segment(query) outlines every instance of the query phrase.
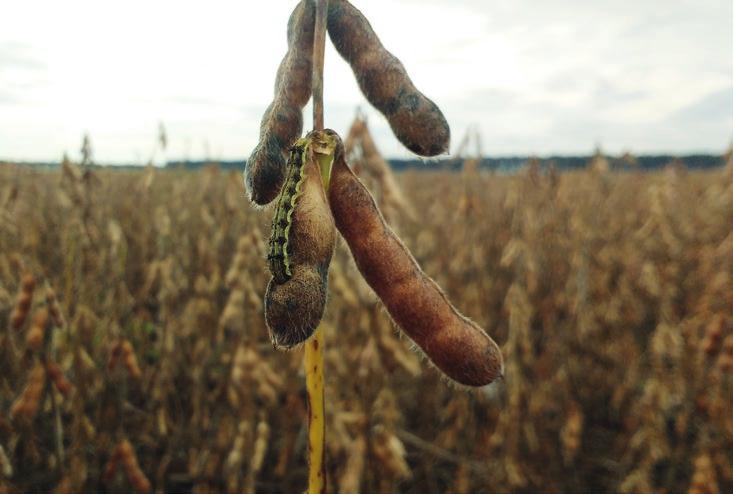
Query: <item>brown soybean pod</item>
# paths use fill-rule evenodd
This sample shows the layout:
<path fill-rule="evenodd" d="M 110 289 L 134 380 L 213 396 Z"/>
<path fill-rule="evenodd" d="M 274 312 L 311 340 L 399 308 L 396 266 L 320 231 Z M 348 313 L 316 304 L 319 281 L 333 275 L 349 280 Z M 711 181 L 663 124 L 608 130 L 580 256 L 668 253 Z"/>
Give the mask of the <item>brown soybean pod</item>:
<path fill-rule="evenodd" d="M 283 283 L 278 283 L 274 277 L 269 282 L 265 297 L 265 315 L 272 342 L 278 348 L 291 348 L 306 341 L 313 334 L 321 319 L 326 305 L 328 269 L 335 245 L 335 228 L 333 218 L 326 199 L 319 166 L 312 145 L 306 149 L 305 162 L 302 169 L 303 177 L 292 214 L 292 223 L 289 230 L 289 258 L 292 276 Z M 333 131 L 325 130 L 326 134 L 336 136 Z"/>
<path fill-rule="evenodd" d="M 29 349 L 35 351 L 41 350 L 48 326 L 49 318 L 49 310 L 45 307 L 38 310 L 34 315 L 32 324 L 30 329 L 26 335 L 26 344 Z"/>
<path fill-rule="evenodd" d="M 329 200 L 337 228 L 347 242 L 359 270 L 369 284 L 383 302 L 394 321 L 422 350 L 441 371 L 458 383 L 470 386 L 483 386 L 503 375 L 503 359 L 498 345 L 477 325 L 459 313 L 448 300 L 437 284 L 423 272 L 409 251 L 385 222 L 371 195 L 349 168 L 342 153 L 338 153 L 333 165 L 329 190 Z"/>
<path fill-rule="evenodd" d="M 71 391 L 72 387 L 71 383 L 66 378 L 59 366 L 53 360 L 47 360 L 45 365 L 47 374 L 58 390 L 63 396 L 68 396 Z"/>
<path fill-rule="evenodd" d="M 21 283 L 21 289 L 18 295 L 15 306 L 10 317 L 10 326 L 14 329 L 19 330 L 23 326 L 28 314 L 32 303 L 33 293 L 36 284 L 35 279 L 30 273 L 23 276 Z"/>
<path fill-rule="evenodd" d="M 312 53 L 314 33 L 315 5 L 311 0 L 302 0 L 293 11 L 288 22 L 288 50 L 279 67 L 277 73 L 273 100 L 266 110 L 261 121 L 259 142 L 246 162 L 245 171 L 245 184 L 251 201 L 259 205 L 266 205 L 276 197 L 284 180 L 286 164 L 286 155 L 289 148 L 301 135 L 303 126 L 302 109 L 309 100 L 311 92 Z"/>
<path fill-rule="evenodd" d="M 423 94 L 415 87 L 400 60 L 388 51 L 384 47 L 365 16 L 346 0 L 329 0 L 327 28 L 330 38 L 338 52 L 351 66 L 361 90 L 369 102 L 387 118 L 396 137 L 411 151 L 422 156 L 435 156 L 447 152 L 450 142 L 450 130 L 447 122 L 437 105 Z"/>
<path fill-rule="evenodd" d="M 151 488 L 151 484 L 139 466 L 139 462 L 131 443 L 125 438 L 118 446 L 119 461 L 121 462 L 128 479 L 136 492 L 142 494 L 150 492 Z"/>

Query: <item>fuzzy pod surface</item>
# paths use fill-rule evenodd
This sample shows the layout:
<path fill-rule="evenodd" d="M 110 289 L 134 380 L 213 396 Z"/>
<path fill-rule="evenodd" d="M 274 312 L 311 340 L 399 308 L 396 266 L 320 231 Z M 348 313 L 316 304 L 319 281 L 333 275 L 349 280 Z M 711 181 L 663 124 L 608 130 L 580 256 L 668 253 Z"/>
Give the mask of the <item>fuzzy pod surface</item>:
<path fill-rule="evenodd" d="M 287 32 L 288 50 L 277 71 L 273 100 L 267 108 L 261 120 L 259 142 L 247 160 L 245 167 L 245 184 L 250 200 L 257 205 L 265 205 L 271 202 L 277 195 L 285 178 L 286 170 L 286 158 L 289 149 L 301 134 L 303 126 L 302 109 L 310 98 L 312 89 L 311 85 L 312 73 L 312 54 L 314 38 L 315 6 L 313 0 L 302 0 L 295 8 L 289 18 Z"/>
<path fill-rule="evenodd" d="M 288 177 L 278 198 L 268 245 L 268 266 L 273 276 L 268 285 L 265 297 L 265 311 L 266 321 L 272 342 L 276 347 L 288 349 L 304 342 L 313 334 L 323 315 L 327 297 L 328 269 L 335 245 L 335 226 L 326 197 L 314 140 L 330 131 L 313 132 L 296 143 L 290 153 Z"/>
<path fill-rule="evenodd" d="M 394 321 L 422 350 L 445 375 L 464 386 L 485 386 L 503 375 L 503 359 L 498 345 L 476 324 L 458 312 L 435 282 L 424 273 L 406 247 L 385 222 L 372 196 L 347 165 L 342 153 L 337 153 L 332 170 L 329 191 L 329 200 L 337 229 L 345 239 L 361 274 L 383 302 Z"/>
<path fill-rule="evenodd" d="M 362 92 L 370 103 L 386 117 L 396 137 L 411 151 L 421 156 L 434 156 L 447 152 L 450 141 L 450 127 L 438 106 L 415 87 L 401 61 L 384 47 L 364 15 L 346 0 L 329 0 L 327 28 L 330 38 L 339 54 L 350 64 Z"/>

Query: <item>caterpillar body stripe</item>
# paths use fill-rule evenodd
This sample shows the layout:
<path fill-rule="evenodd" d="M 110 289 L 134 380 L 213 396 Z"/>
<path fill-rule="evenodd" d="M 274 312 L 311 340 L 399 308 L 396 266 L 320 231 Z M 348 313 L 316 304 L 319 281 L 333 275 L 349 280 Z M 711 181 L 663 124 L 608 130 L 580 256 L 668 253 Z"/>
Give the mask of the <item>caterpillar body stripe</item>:
<path fill-rule="evenodd" d="M 290 232 L 293 221 L 293 214 L 297 201 L 302 193 L 301 188 L 305 175 L 303 171 L 306 161 L 305 154 L 308 142 L 307 138 L 300 138 L 291 148 L 288 163 L 288 174 L 280 193 L 272 222 L 269 244 L 269 250 L 267 258 L 270 270 L 276 283 L 280 284 L 284 283 L 292 277 L 290 242 Z"/>

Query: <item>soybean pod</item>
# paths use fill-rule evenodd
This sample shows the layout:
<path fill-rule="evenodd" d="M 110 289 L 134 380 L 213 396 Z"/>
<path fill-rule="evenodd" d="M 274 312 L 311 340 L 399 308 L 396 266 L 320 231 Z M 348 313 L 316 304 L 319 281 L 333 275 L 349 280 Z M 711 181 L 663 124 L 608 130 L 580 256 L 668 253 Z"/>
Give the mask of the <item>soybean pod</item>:
<path fill-rule="evenodd" d="M 346 241 L 359 270 L 367 282 L 384 304 L 395 323 L 407 334 L 445 375 L 462 385 L 483 386 L 503 375 L 503 360 L 499 347 L 477 324 L 460 314 L 437 284 L 425 274 L 409 251 L 384 220 L 372 196 L 346 164 L 343 153 L 336 152 L 332 169 L 329 191 L 329 200 L 336 227 Z"/>
<path fill-rule="evenodd" d="M 411 151 L 422 156 L 434 156 L 447 152 L 450 141 L 450 130 L 447 122 L 438 106 L 415 87 L 401 61 L 384 47 L 364 15 L 346 0 L 329 0 L 327 28 L 331 40 L 339 54 L 350 64 L 362 92 L 370 103 L 385 116 L 398 140 Z"/>
<path fill-rule="evenodd" d="M 287 29 L 288 51 L 278 68 L 275 85 L 274 98 L 266 110 L 261 121 L 259 142 L 246 162 L 245 171 L 245 184 L 251 201 L 258 205 L 265 205 L 271 202 L 277 195 L 285 178 L 286 170 L 286 159 L 289 149 L 301 135 L 303 127 L 302 109 L 311 97 L 312 56 L 314 33 L 315 8 L 312 0 L 302 0 L 293 11 L 289 20 Z"/>

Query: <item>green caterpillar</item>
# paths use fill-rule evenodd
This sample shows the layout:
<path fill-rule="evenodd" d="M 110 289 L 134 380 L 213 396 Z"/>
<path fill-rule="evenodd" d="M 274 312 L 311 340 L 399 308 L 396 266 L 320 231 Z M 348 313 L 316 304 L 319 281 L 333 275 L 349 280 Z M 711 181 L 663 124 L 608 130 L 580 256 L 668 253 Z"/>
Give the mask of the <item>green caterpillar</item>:
<path fill-rule="evenodd" d="M 292 217 L 296 203 L 301 193 L 301 185 L 305 177 L 304 168 L 307 160 L 305 154 L 307 149 L 308 139 L 301 138 L 291 147 L 288 162 L 288 175 L 284 183 L 278 198 L 274 216 L 272 221 L 271 234 L 269 241 L 269 251 L 267 257 L 269 268 L 276 283 L 281 284 L 289 280 L 292 276 L 290 258 L 292 254 L 289 250 L 290 231 L 293 221 Z"/>
<path fill-rule="evenodd" d="M 327 130 L 310 132 L 306 137 L 297 141 L 291 149 L 287 163 L 285 184 L 279 193 L 269 243 L 268 262 L 272 277 L 268 283 L 265 295 L 265 318 L 271 340 L 277 348 L 289 349 L 306 341 L 314 332 L 323 315 L 327 297 L 328 267 L 333 254 L 336 236 L 335 227 L 324 189 L 326 161 L 331 157 L 340 141 L 334 131 Z"/>

